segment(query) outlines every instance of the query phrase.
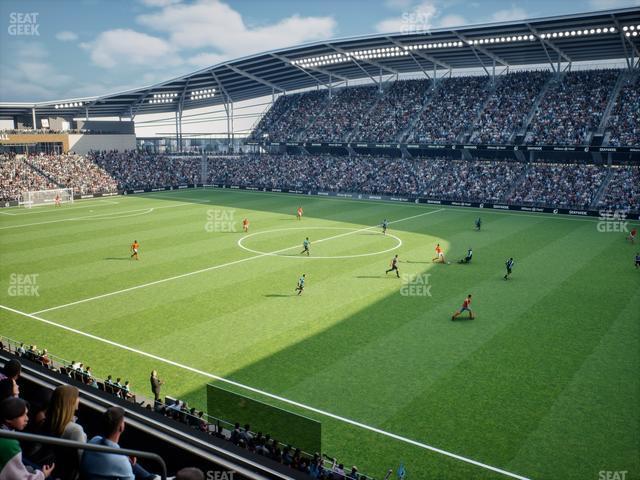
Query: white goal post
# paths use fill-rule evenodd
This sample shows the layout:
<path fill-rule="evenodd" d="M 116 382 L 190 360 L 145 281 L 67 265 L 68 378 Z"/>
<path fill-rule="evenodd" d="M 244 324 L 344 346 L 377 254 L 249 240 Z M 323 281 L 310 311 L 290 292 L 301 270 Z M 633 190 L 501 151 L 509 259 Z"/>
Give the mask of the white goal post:
<path fill-rule="evenodd" d="M 56 189 L 33 191 L 27 191 L 23 193 L 22 200 L 19 204 L 27 208 L 31 208 L 35 206 L 50 205 L 56 205 L 56 199 L 59 199 L 59 203 L 73 203 L 73 189 L 69 188 L 59 188 L 61 189 Z"/>

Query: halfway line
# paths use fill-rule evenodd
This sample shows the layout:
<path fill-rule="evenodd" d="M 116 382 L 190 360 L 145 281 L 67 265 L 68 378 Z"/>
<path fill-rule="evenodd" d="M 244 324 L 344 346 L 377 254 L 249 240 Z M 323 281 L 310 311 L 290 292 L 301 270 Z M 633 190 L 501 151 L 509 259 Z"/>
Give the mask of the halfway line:
<path fill-rule="evenodd" d="M 49 308 L 33 312 L 31 314 L 38 314 L 63 308 L 95 300 L 115 295 L 150 286 L 214 270 L 237 264 L 262 257 L 275 255 L 297 247 L 298 245 L 288 247 L 270 252 L 240 259 L 226 263 L 200 269 L 195 271 L 189 272 L 143 284 L 138 285 L 88 298 Z M 315 241 L 314 243 L 321 243 L 321 242 L 350 235 L 378 227 L 378 224 L 360 229 L 336 235 Z M 396 223 L 443 211 L 442 209 L 426 212 L 390 222 L 389 223 Z"/>

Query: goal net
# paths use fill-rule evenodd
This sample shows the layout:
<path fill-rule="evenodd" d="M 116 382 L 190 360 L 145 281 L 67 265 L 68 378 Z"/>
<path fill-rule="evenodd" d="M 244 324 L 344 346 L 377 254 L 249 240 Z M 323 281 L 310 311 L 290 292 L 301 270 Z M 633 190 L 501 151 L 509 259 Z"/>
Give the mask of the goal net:
<path fill-rule="evenodd" d="M 33 191 L 28 191 L 23 193 L 21 205 L 27 208 L 31 208 L 35 206 L 48 205 L 56 205 L 56 199 L 58 199 L 60 203 L 73 203 L 73 189 L 69 188 L 61 188 L 59 189 Z"/>

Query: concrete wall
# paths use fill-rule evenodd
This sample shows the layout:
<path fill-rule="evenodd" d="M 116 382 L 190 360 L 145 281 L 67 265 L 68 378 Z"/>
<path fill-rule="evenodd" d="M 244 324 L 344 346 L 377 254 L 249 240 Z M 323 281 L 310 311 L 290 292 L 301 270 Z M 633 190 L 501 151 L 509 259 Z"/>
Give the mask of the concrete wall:
<path fill-rule="evenodd" d="M 136 136 L 132 134 L 128 135 L 115 135 L 83 134 L 69 134 L 69 150 L 79 154 L 85 154 L 92 150 L 116 150 L 120 151 L 136 149 Z"/>

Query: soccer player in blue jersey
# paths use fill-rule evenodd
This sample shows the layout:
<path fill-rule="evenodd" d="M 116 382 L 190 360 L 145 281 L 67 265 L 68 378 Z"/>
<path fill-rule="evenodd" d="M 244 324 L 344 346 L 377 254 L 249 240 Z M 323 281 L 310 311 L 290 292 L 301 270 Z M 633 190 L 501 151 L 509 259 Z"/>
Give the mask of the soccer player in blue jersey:
<path fill-rule="evenodd" d="M 507 272 L 504 276 L 504 279 L 507 280 L 511 274 L 514 263 L 514 261 L 512 257 L 508 259 L 505 264 Z"/>
<path fill-rule="evenodd" d="M 295 289 L 298 293 L 298 295 L 301 295 L 304 289 L 305 280 L 306 278 L 305 274 L 304 274 L 299 278 L 298 283 L 296 289 Z"/>
<path fill-rule="evenodd" d="M 384 219 L 382 223 L 382 233 L 385 235 L 388 227 L 388 220 L 386 219 Z"/>
<path fill-rule="evenodd" d="M 304 255 L 305 251 L 308 257 L 310 254 L 310 249 L 309 251 L 310 243 L 309 239 L 307 236 L 303 242 L 303 251 L 299 253 Z"/>
<path fill-rule="evenodd" d="M 477 231 L 480 231 L 482 222 L 480 217 L 478 217 L 475 222 L 475 227 Z"/>
<path fill-rule="evenodd" d="M 640 252 L 636 254 L 635 259 L 635 265 L 636 269 L 640 268 Z"/>
<path fill-rule="evenodd" d="M 458 263 L 462 264 L 466 263 L 470 263 L 472 259 L 473 253 L 472 249 L 470 246 L 469 248 L 466 255 L 463 259 L 459 260 Z"/>

